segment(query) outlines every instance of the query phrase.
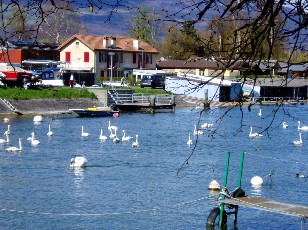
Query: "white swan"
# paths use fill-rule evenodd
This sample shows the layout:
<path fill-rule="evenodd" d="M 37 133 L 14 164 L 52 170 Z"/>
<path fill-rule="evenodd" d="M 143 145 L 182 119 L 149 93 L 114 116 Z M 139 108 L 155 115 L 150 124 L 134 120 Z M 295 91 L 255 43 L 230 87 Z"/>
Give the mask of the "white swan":
<path fill-rule="evenodd" d="M 8 124 L 7 129 L 4 133 L 5 136 L 6 134 L 9 135 L 11 134 L 10 129 L 10 124 L 9 126 Z"/>
<path fill-rule="evenodd" d="M 120 141 L 120 140 L 117 135 L 116 132 L 118 130 L 114 130 L 115 133 L 114 134 L 115 136 L 113 140 L 114 143 L 119 143 Z"/>
<path fill-rule="evenodd" d="M 9 140 L 9 136 L 7 132 L 7 131 L 4 133 L 6 137 L 6 139 L 0 139 L 0 144 L 7 143 L 9 143 L 10 139 Z"/>
<path fill-rule="evenodd" d="M 110 133 L 109 137 L 110 139 L 114 139 L 115 138 L 115 134 L 113 133 L 113 129 L 109 129 Z"/>
<path fill-rule="evenodd" d="M 90 135 L 88 134 L 90 133 L 84 132 L 84 126 L 82 126 L 82 131 L 81 135 L 82 137 L 86 137 Z"/>
<path fill-rule="evenodd" d="M 195 124 L 194 126 L 194 135 L 203 135 L 203 131 L 201 130 L 197 130 L 197 126 Z"/>
<path fill-rule="evenodd" d="M 20 151 L 21 153 L 22 149 L 22 138 L 19 138 L 19 148 L 15 147 L 11 147 L 4 149 L 7 151 L 13 152 Z"/>
<path fill-rule="evenodd" d="M 32 136 L 31 143 L 32 146 L 36 146 L 41 143 L 40 142 L 40 141 L 36 139 L 35 134 L 35 132 L 32 132 Z"/>
<path fill-rule="evenodd" d="M 106 135 L 105 137 L 103 134 L 103 130 L 102 128 L 100 134 L 99 139 L 103 141 L 104 141 L 108 139 Z"/>
<path fill-rule="evenodd" d="M 252 138 L 257 137 L 261 137 L 264 135 L 257 133 L 252 133 L 252 126 L 250 126 L 250 130 L 249 137 Z"/>
<path fill-rule="evenodd" d="M 288 128 L 288 124 L 285 122 L 283 122 L 282 125 L 284 129 Z"/>
<path fill-rule="evenodd" d="M 122 134 L 123 132 L 122 141 L 129 141 L 134 138 L 130 136 L 126 136 L 126 130 L 124 130 L 123 129 Z"/>
<path fill-rule="evenodd" d="M 49 130 L 47 134 L 47 136 L 52 136 L 53 134 L 53 132 L 51 130 L 51 125 L 49 123 Z"/>
<path fill-rule="evenodd" d="M 43 118 L 41 115 L 38 115 L 34 117 L 33 120 L 35 122 L 42 122 Z"/>
<path fill-rule="evenodd" d="M 202 128 L 206 129 L 211 127 L 214 125 L 210 123 L 205 123 L 201 125 L 201 129 Z"/>
<path fill-rule="evenodd" d="M 304 126 L 300 127 L 300 121 L 298 121 L 298 130 L 302 130 L 307 131 L 308 130 L 308 126 Z"/>
<path fill-rule="evenodd" d="M 302 133 L 299 133 L 299 136 L 300 140 L 293 141 L 293 144 L 296 145 L 301 145 L 302 143 Z"/>
<path fill-rule="evenodd" d="M 84 157 L 74 157 L 76 158 L 71 158 L 70 165 L 70 167 L 74 168 L 76 167 L 80 168 L 85 167 L 87 163 L 87 159 Z"/>
<path fill-rule="evenodd" d="M 138 136 L 138 134 L 136 134 L 136 138 L 134 142 L 132 143 L 132 147 L 135 147 L 133 148 L 138 147 L 139 147 Z"/>
<path fill-rule="evenodd" d="M 261 107 L 258 114 L 260 116 L 262 116 L 262 112 Z"/>
<path fill-rule="evenodd" d="M 111 131 L 111 129 L 116 130 L 119 128 L 116 126 L 111 126 L 111 122 L 109 120 L 109 123 L 108 130 Z"/>
<path fill-rule="evenodd" d="M 189 139 L 188 137 L 187 145 L 192 145 L 193 144 L 190 133 L 189 135 Z"/>

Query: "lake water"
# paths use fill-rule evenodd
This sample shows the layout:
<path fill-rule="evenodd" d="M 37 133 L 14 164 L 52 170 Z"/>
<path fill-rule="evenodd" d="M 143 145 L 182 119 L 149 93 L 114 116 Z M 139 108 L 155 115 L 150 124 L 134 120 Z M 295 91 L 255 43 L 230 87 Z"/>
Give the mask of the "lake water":
<path fill-rule="evenodd" d="M 227 151 L 231 152 L 227 189 L 232 190 L 236 188 L 240 162 L 240 153 L 246 151 L 243 171 L 242 186 L 247 195 L 256 196 L 297 204 L 308 205 L 308 198 L 307 194 L 308 182 L 307 178 L 296 178 L 295 173 L 302 173 L 308 176 L 308 159 L 307 155 L 308 131 L 303 131 L 303 144 L 295 147 L 292 142 L 299 139 L 297 123 L 299 118 L 303 125 L 308 125 L 307 115 L 308 105 L 287 105 L 276 110 L 276 106 L 262 106 L 262 117 L 258 116 L 259 106 L 252 107 L 250 113 L 247 107 L 231 109 L 225 108 L 214 108 L 200 115 L 200 110 L 189 108 L 178 108 L 174 114 L 169 112 L 152 114 L 134 113 L 124 113 L 118 118 L 58 118 L 44 117 L 43 123 L 35 124 L 32 119 L 21 117 L 11 118 L 10 123 L 0 123 L 1 134 L 11 125 L 10 144 L 0 145 L 1 156 L 0 179 L 0 221 L 1 229 L 206 229 L 206 220 L 211 210 L 217 206 L 218 194 L 209 192 L 208 186 L 214 177 L 223 186 L 224 171 Z M 300 218 L 248 208 L 240 207 L 238 217 L 238 229 L 300 229 L 301 223 Z M 119 128 L 119 138 L 124 128 L 129 136 L 139 135 L 140 148 L 132 148 L 132 141 L 128 143 L 114 143 L 109 139 L 103 143 L 99 141 L 100 127 L 108 137 L 108 121 Z M 213 123 L 213 127 L 198 138 L 195 150 L 188 162 L 177 175 L 177 171 L 191 154 L 194 147 L 188 147 L 187 142 L 189 133 L 193 134 L 194 125 L 198 123 L 200 117 L 199 127 L 205 122 Z M 80 170 L 69 168 L 70 159 L 76 156 L 86 156 L 89 166 Z M 251 178 L 256 175 L 264 177 L 273 170 L 274 174 L 271 181 L 266 178 L 262 187 L 254 189 L 250 184 Z M 4 149 L 11 145 L 18 146 L 18 137 L 23 137 L 23 153 L 8 153 Z M 248 137 L 249 125 L 253 125 L 254 132 L 265 131 L 262 138 L 252 139 Z M 33 148 L 27 139 L 33 130 L 41 144 Z M 234 229 L 233 216 L 228 216 L 228 229 Z M 81 137 L 81 125 L 91 135 L 86 138 Z M 46 136 L 49 123 L 54 133 L 51 137 Z M 282 129 L 282 120 L 290 124 L 288 129 Z"/>

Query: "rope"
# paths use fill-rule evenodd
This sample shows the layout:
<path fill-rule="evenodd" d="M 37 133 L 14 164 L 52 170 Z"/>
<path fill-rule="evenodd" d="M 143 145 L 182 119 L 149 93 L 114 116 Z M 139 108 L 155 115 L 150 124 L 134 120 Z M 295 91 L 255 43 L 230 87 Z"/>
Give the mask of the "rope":
<path fill-rule="evenodd" d="M 39 212 L 27 211 L 11 209 L 1 208 L 0 211 L 7 212 L 12 212 L 24 214 L 39 215 L 44 215 L 65 216 L 105 216 L 126 215 L 130 215 L 142 213 L 151 212 L 155 213 L 163 210 L 168 209 L 176 208 L 181 206 L 190 204 L 204 200 L 208 198 L 209 197 L 203 197 L 188 201 L 186 201 L 182 202 L 157 208 L 145 209 L 138 210 L 132 211 L 117 212 L 97 213 L 66 213 L 46 212 Z"/>
<path fill-rule="evenodd" d="M 307 166 L 308 166 L 308 163 L 306 163 L 295 161 L 290 161 L 286 160 L 273 157 L 269 156 L 265 156 L 263 155 L 250 153 L 246 152 L 246 154 L 248 154 L 252 156 L 262 157 L 264 158 L 276 160 L 288 163 L 293 163 L 302 165 Z"/>

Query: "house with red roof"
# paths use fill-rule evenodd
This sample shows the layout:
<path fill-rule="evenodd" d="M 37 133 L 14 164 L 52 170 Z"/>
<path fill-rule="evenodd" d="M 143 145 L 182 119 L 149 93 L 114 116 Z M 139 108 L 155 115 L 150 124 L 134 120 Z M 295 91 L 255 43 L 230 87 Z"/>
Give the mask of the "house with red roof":
<path fill-rule="evenodd" d="M 79 34 L 75 34 L 70 38 L 59 46 L 58 49 L 60 52 L 60 61 L 67 63 L 66 69 L 73 73 L 76 72 L 88 72 L 95 73 L 96 80 L 99 77 L 110 77 L 108 78 L 127 76 L 134 69 L 156 69 L 156 62 L 159 52 L 151 45 L 140 40 L 132 38 L 126 38 L 114 36 L 99 36 Z"/>

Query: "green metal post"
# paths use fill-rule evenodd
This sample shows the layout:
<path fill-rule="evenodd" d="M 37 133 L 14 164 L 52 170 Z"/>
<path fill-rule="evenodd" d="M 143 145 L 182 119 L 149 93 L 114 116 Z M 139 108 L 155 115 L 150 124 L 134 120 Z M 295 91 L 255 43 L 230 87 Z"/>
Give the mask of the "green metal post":
<path fill-rule="evenodd" d="M 242 150 L 240 164 L 240 168 L 238 180 L 238 188 L 241 188 L 241 183 L 243 171 L 244 156 L 245 152 L 243 151 Z"/>
<path fill-rule="evenodd" d="M 230 156 L 230 152 L 227 152 L 226 157 L 226 165 L 225 169 L 224 182 L 224 188 L 226 188 L 227 184 L 228 174 L 229 164 Z M 224 210 L 224 205 L 222 202 L 220 205 L 220 211 L 219 224 L 220 229 L 222 225 L 223 212 Z M 223 193 L 222 196 L 222 200 L 225 199 L 225 195 Z"/>

